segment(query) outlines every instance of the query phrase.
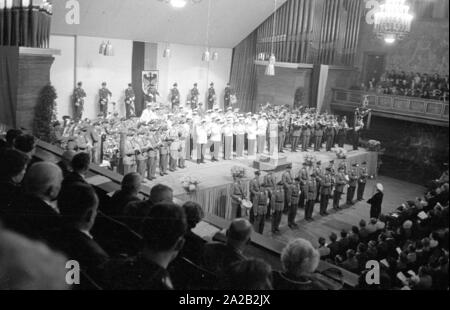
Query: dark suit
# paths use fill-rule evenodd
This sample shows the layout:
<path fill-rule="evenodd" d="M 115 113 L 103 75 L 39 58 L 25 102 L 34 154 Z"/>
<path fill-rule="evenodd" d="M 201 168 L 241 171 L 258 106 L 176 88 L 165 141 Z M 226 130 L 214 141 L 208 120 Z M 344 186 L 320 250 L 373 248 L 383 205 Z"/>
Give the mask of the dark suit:
<path fill-rule="evenodd" d="M 231 265 L 237 262 L 245 260 L 245 256 L 229 245 L 222 243 L 211 243 L 205 245 L 203 259 L 203 266 L 208 270 L 216 274 L 221 275 L 226 274 Z"/>
<path fill-rule="evenodd" d="M 21 188 L 21 187 L 11 182 L 8 182 L 0 181 L 0 220 L 1 218 L 1 214 L 6 211 L 6 210 L 10 205 L 15 198 L 19 195 Z"/>
<path fill-rule="evenodd" d="M 302 277 L 294 280 L 289 277 L 283 273 L 276 271 L 273 274 L 273 283 L 274 289 L 279 290 L 289 291 L 296 290 L 326 290 L 326 287 L 321 284 L 317 279 L 315 279 L 314 275 Z"/>
<path fill-rule="evenodd" d="M 17 198 L 5 212 L 3 220 L 6 227 L 31 239 L 48 240 L 54 230 L 61 228 L 61 218 L 58 212 L 41 199 L 30 195 L 22 195 Z"/>
<path fill-rule="evenodd" d="M 178 257 L 183 257 L 200 266 L 202 259 L 206 242 L 204 239 L 190 231 L 185 235 L 185 243 L 183 248 Z"/>
<path fill-rule="evenodd" d="M 91 275 L 94 272 L 96 272 L 98 267 L 109 259 L 109 256 L 95 240 L 77 229 L 69 228 L 63 228 L 55 233 L 52 243 L 56 248 L 64 253 L 69 260 L 75 260 L 79 262 L 82 269 Z"/>
<path fill-rule="evenodd" d="M 382 205 L 384 194 L 380 192 L 377 192 L 372 198 L 368 200 L 368 203 L 371 204 L 370 215 L 371 218 L 376 218 L 378 219 L 381 214 L 382 209 Z"/>
<path fill-rule="evenodd" d="M 64 179 L 62 183 L 62 189 L 63 189 L 76 183 L 88 184 L 85 180 L 79 173 L 75 172 L 70 172 Z"/>
<path fill-rule="evenodd" d="M 107 214 L 115 217 L 119 217 L 122 216 L 126 206 L 130 203 L 134 202 L 138 202 L 141 201 L 138 197 L 132 194 L 122 190 L 118 190 L 112 197 L 110 203 L 110 207 L 106 210 L 105 210 Z"/>

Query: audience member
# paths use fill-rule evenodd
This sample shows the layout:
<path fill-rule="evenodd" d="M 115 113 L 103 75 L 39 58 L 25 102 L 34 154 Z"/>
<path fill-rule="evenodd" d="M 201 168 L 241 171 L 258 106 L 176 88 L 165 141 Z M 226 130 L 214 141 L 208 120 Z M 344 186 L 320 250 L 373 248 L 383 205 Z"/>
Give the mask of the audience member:
<path fill-rule="evenodd" d="M 76 154 L 76 152 L 72 151 L 67 151 L 62 154 L 61 162 L 60 160 L 57 164 L 61 169 L 64 177 L 65 178 L 67 178 L 69 174 L 73 172 L 72 165 L 72 161 Z"/>
<path fill-rule="evenodd" d="M 141 200 L 138 196 L 141 189 L 142 183 L 142 178 L 140 174 L 136 173 L 131 173 L 124 176 L 121 185 L 121 190 L 117 191 L 112 197 L 109 207 L 105 212 L 110 215 L 115 217 L 119 217 L 123 215 L 125 208 L 129 203 L 136 202 L 140 202 Z"/>
<path fill-rule="evenodd" d="M 253 231 L 253 227 L 249 221 L 244 219 L 236 219 L 231 224 L 226 234 L 227 239 L 226 243 L 221 243 L 217 242 L 208 244 L 205 245 L 203 259 L 203 264 L 206 269 L 216 274 L 221 275 L 226 274 L 231 265 L 237 262 L 245 260 L 244 252 L 247 245 L 250 242 Z"/>
<path fill-rule="evenodd" d="M 21 183 L 25 175 L 27 166 L 29 159 L 25 154 L 19 151 L 11 149 L 6 149 L 1 151 L 0 152 L 1 159 L 0 162 L 0 219 L 1 217 L 1 213 L 5 211 L 6 208 L 8 208 L 13 200 L 20 195 Z"/>
<path fill-rule="evenodd" d="M 97 271 L 97 268 L 108 260 L 108 255 L 95 240 L 91 233 L 91 229 L 93 228 L 97 214 L 99 200 L 94 190 L 91 186 L 81 183 L 74 183 L 61 194 L 58 199 L 58 206 L 61 212 L 62 217 L 63 227 L 54 234 L 53 242 L 58 249 L 64 252 L 69 259 L 78 261 L 82 269 L 89 274 Z"/>
<path fill-rule="evenodd" d="M 318 251 L 314 249 L 310 242 L 303 239 L 296 239 L 289 243 L 282 252 L 281 257 L 281 261 L 283 272 L 274 272 L 274 288 L 278 290 L 321 290 L 325 288 L 314 275 L 314 273 L 319 264 L 320 258 Z"/>
<path fill-rule="evenodd" d="M 200 265 L 203 254 L 206 241 L 197 235 L 192 231 L 200 222 L 204 217 L 204 212 L 200 205 L 196 203 L 192 202 L 188 202 L 183 205 L 184 211 L 186 215 L 187 220 L 188 230 L 185 236 L 185 244 L 183 249 L 179 255 L 193 262 L 198 265 Z"/>
<path fill-rule="evenodd" d="M 87 183 L 85 179 L 86 174 L 89 170 L 91 159 L 90 155 L 86 153 L 78 153 L 73 157 L 71 165 L 73 171 L 69 173 L 62 183 L 63 190 L 68 187 L 74 183 Z"/>
<path fill-rule="evenodd" d="M 264 261 L 260 259 L 250 259 L 238 262 L 232 265 L 225 280 L 226 282 L 224 289 L 231 290 L 248 291 L 269 290 L 273 290 L 272 281 L 272 268 Z"/>
<path fill-rule="evenodd" d="M 24 134 L 23 133 L 21 130 L 12 129 L 8 131 L 5 138 L 6 139 L 7 147 L 12 148 L 14 148 L 16 139 L 20 136 Z"/>
<path fill-rule="evenodd" d="M 111 261 L 103 267 L 105 276 L 103 285 L 105 288 L 117 290 L 170 290 L 174 289 L 167 269 L 169 265 L 178 255 L 184 244 L 184 238 L 187 228 L 186 218 L 182 208 L 174 204 L 168 202 L 164 202 L 155 205 L 151 208 L 145 220 L 144 220 L 142 233 L 145 243 L 141 254 L 131 259 L 116 261 Z"/>

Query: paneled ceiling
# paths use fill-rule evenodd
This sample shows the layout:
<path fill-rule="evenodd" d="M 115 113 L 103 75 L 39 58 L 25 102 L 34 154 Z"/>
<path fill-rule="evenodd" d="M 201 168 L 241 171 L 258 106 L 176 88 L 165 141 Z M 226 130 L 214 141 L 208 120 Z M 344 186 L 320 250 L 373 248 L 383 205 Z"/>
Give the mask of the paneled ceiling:
<path fill-rule="evenodd" d="M 64 0 L 54 1 L 54 14 L 52 24 L 52 34 L 92 36 L 125 39 L 148 42 L 165 42 L 196 45 L 206 45 L 207 40 L 208 0 L 204 0 L 197 4 L 189 3 L 184 9 L 174 9 L 168 4 L 159 0 L 78 0 L 80 7 L 80 25 L 70 25 L 66 23 L 66 3 L 71 2 Z M 274 0 L 211 0 L 211 14 L 209 31 L 210 35 L 210 46 L 230 48 L 234 47 L 262 23 L 274 10 Z M 278 0 L 278 5 L 280 6 L 287 0 Z"/>

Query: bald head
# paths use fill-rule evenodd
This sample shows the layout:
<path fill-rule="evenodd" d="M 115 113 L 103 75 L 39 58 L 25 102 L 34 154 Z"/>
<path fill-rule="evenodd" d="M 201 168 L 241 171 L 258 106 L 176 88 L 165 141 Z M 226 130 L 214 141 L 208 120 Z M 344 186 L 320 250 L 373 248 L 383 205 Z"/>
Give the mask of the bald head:
<path fill-rule="evenodd" d="M 228 243 L 236 247 L 240 247 L 246 245 L 250 239 L 253 231 L 253 227 L 249 221 L 245 219 L 235 219 L 231 224 L 227 232 Z"/>
<path fill-rule="evenodd" d="M 61 184 L 63 179 L 62 171 L 58 166 L 52 163 L 44 162 L 40 162 L 42 163 L 37 163 L 32 166 L 25 177 L 24 182 L 26 192 L 44 199 L 55 200 L 58 195 L 61 188 Z"/>

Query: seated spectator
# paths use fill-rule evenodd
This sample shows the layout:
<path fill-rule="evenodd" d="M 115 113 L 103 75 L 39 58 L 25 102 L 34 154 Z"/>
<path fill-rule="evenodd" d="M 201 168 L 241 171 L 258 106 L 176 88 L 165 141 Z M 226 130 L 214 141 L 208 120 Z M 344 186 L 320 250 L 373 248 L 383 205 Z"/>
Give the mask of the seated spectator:
<path fill-rule="evenodd" d="M 418 273 L 416 277 L 412 277 L 410 286 L 415 290 L 428 290 L 432 289 L 433 285 L 433 280 L 431 275 L 431 271 L 429 268 L 422 266 L 421 268 L 420 266 Z"/>
<path fill-rule="evenodd" d="M 367 253 L 367 247 L 364 243 L 360 243 L 357 248 L 356 257 L 357 261 L 358 259 L 359 271 L 365 270 L 366 268 L 366 264 L 369 259 L 369 257 Z"/>
<path fill-rule="evenodd" d="M 356 250 L 360 240 L 359 233 L 359 228 L 356 226 L 354 226 L 353 225 L 352 230 L 348 238 L 349 240 L 349 248 L 355 250 Z"/>
<path fill-rule="evenodd" d="M 67 259 L 61 255 L 50 250 L 46 245 L 33 241 L 29 240 L 24 237 L 0 228 L 0 290 L 64 290 L 69 288 L 66 282 L 67 269 L 65 268 Z"/>
<path fill-rule="evenodd" d="M 14 147 L 15 149 L 24 153 L 30 158 L 29 166 L 30 167 L 35 163 L 39 161 L 34 157 L 36 150 L 36 138 L 30 135 L 21 135 L 17 137 L 16 137 L 14 141 Z"/>
<path fill-rule="evenodd" d="M 378 231 L 377 224 L 377 220 L 376 218 L 372 218 L 366 228 L 366 229 L 370 236 L 374 234 Z"/>
<path fill-rule="evenodd" d="M 237 262 L 245 260 L 244 252 L 251 238 L 253 231 L 253 227 L 249 221 L 244 219 L 236 219 L 231 224 L 226 234 L 227 239 L 226 243 L 221 243 L 217 242 L 206 244 L 204 248 L 203 265 L 206 269 L 218 275 L 222 275 L 226 274 L 231 265 Z"/>
<path fill-rule="evenodd" d="M 65 253 L 69 260 L 75 260 L 79 262 L 82 269 L 89 274 L 95 273 L 100 265 L 104 263 L 108 260 L 108 255 L 95 240 L 91 234 L 91 230 L 95 222 L 99 201 L 94 189 L 90 186 L 82 183 L 75 183 L 65 190 L 58 198 L 58 206 L 61 212 L 62 217 L 63 227 L 54 235 L 53 242 L 57 249 Z"/>
<path fill-rule="evenodd" d="M 330 256 L 332 259 L 336 258 L 334 257 L 340 253 L 339 243 L 337 241 L 338 236 L 334 233 L 332 233 L 329 238 L 330 242 L 327 246 L 330 250 Z"/>
<path fill-rule="evenodd" d="M 272 268 L 264 261 L 260 259 L 251 259 L 247 260 L 241 261 L 232 265 L 226 277 L 224 289 L 229 290 L 253 291 L 264 290 L 272 290 Z"/>
<path fill-rule="evenodd" d="M 339 246 L 338 245 L 339 250 L 339 254 L 345 256 L 345 254 L 349 247 L 350 241 L 348 237 L 348 233 L 346 230 L 342 230 L 340 234 L 341 238 L 338 242 Z"/>
<path fill-rule="evenodd" d="M 368 244 L 367 250 L 366 252 L 369 260 L 376 260 L 378 259 L 377 242 L 375 241 L 370 241 Z"/>
<path fill-rule="evenodd" d="M 361 220 L 359 224 L 359 237 L 361 242 L 367 242 L 369 238 L 369 232 L 366 227 L 366 222 L 363 220 Z"/>
<path fill-rule="evenodd" d="M 281 261 L 283 272 L 274 272 L 274 288 L 278 290 L 321 290 L 325 288 L 314 275 L 314 273 L 319 264 L 320 258 L 318 251 L 314 249 L 310 242 L 303 239 L 297 239 L 290 242 L 283 250 L 281 256 Z"/>
<path fill-rule="evenodd" d="M 142 186 L 142 178 L 140 174 L 136 173 L 130 173 L 125 176 L 122 181 L 121 190 L 117 191 L 112 197 L 108 210 L 104 210 L 104 212 L 112 216 L 116 217 L 120 217 L 123 213 L 126 207 L 129 203 L 136 202 L 140 202 L 141 200 L 138 196 Z"/>
<path fill-rule="evenodd" d="M 145 201 L 137 202 L 131 202 L 125 207 L 123 215 L 124 221 L 130 228 L 139 233 L 141 229 L 142 222 L 147 216 L 151 209 L 153 205 L 163 202 L 173 202 L 173 190 L 169 187 L 165 185 L 159 184 L 151 188 L 150 196 L 149 200 Z"/>
<path fill-rule="evenodd" d="M 12 148 L 14 148 L 16 139 L 20 136 L 24 134 L 23 133 L 21 130 L 12 129 L 8 131 L 5 138 L 6 139 L 7 147 Z"/>
<path fill-rule="evenodd" d="M 1 213 L 5 211 L 5 208 L 8 208 L 13 200 L 19 195 L 21 188 L 21 183 L 25 175 L 27 166 L 29 159 L 25 154 L 19 151 L 11 149 L 6 149 L 0 152 L 0 219 L 1 217 Z"/>
<path fill-rule="evenodd" d="M 167 269 L 169 265 L 177 256 L 181 250 L 184 244 L 184 238 L 187 228 L 186 218 L 182 208 L 174 204 L 168 202 L 164 202 L 154 205 L 150 210 L 148 216 L 144 221 L 142 233 L 145 243 L 142 252 L 137 256 L 133 258 L 125 260 L 113 260 L 107 263 L 103 268 L 104 274 L 104 280 L 101 285 L 105 288 L 115 290 L 170 290 L 174 289 Z"/>
<path fill-rule="evenodd" d="M 193 262 L 198 265 L 202 264 L 201 263 L 201 259 L 203 255 L 204 248 L 206 241 L 192 231 L 200 222 L 204 217 L 204 212 L 200 205 L 196 203 L 192 202 L 188 202 L 183 205 L 187 220 L 188 230 L 185 236 L 185 244 L 182 251 L 181 250 L 180 256 L 185 258 Z"/>
<path fill-rule="evenodd" d="M 319 241 L 319 246 L 317 250 L 319 252 L 321 259 L 328 259 L 330 256 L 331 251 L 329 247 L 327 247 L 325 238 L 321 237 L 320 236 L 318 243 Z"/>
<path fill-rule="evenodd" d="M 74 151 L 65 151 L 62 156 L 61 161 L 56 164 L 61 168 L 61 169 L 63 173 L 63 177 L 66 178 L 72 171 L 73 173 L 72 165 L 72 161 L 76 154 Z"/>
<path fill-rule="evenodd" d="M 86 174 L 89 170 L 91 159 L 90 155 L 86 153 L 78 153 L 73 157 L 72 162 L 72 172 L 67 175 L 62 184 L 63 189 L 75 183 L 83 183 L 87 184 L 85 178 Z"/>
<path fill-rule="evenodd" d="M 343 268 L 354 273 L 358 273 L 359 271 L 359 263 L 356 257 L 356 254 L 354 250 L 350 249 L 348 251 L 347 249 L 346 255 L 347 259 L 341 264 L 342 268 Z"/>
<path fill-rule="evenodd" d="M 24 194 L 17 197 L 5 213 L 4 224 L 10 229 L 31 238 L 42 239 L 47 239 L 51 231 L 60 227 L 60 213 L 56 204 L 56 200 L 60 192 L 62 179 L 62 173 L 59 167 L 51 163 L 43 162 L 34 164 L 28 171 L 24 179 Z"/>

